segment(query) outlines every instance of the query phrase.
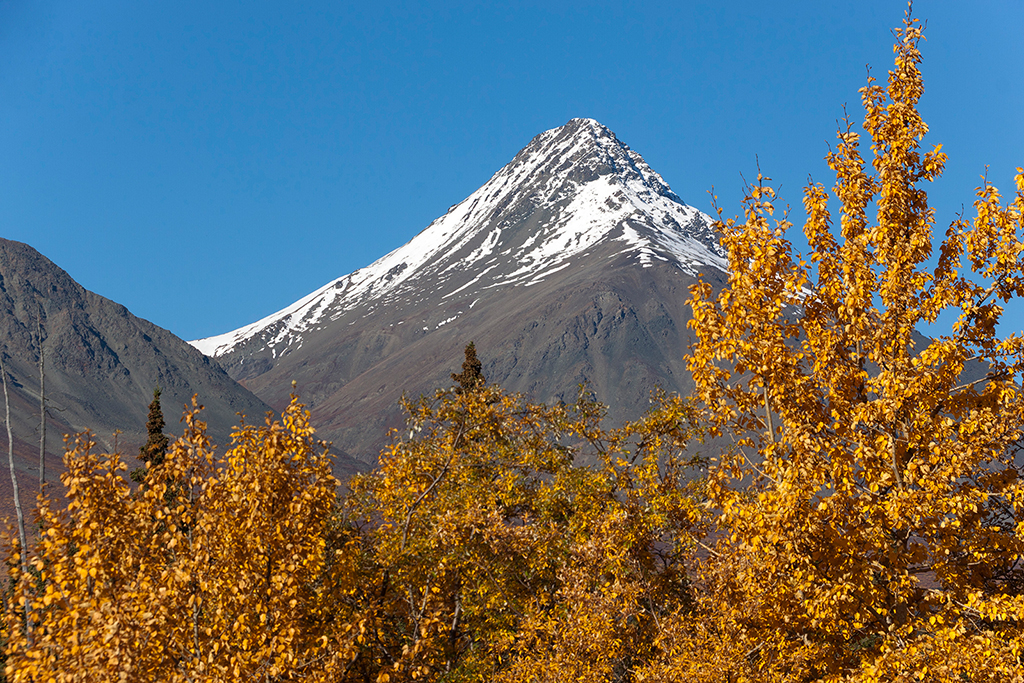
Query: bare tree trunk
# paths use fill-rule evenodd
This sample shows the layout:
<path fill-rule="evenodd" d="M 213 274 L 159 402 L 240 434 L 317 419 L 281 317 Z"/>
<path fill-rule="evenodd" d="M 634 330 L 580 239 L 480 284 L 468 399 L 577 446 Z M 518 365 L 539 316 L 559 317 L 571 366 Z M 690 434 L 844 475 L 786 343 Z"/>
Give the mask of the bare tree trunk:
<path fill-rule="evenodd" d="M 768 384 L 766 378 L 763 382 L 763 390 L 764 402 L 766 413 L 766 420 L 771 442 L 775 444 L 776 438 L 772 417 L 772 413 L 769 398 Z"/>
<path fill-rule="evenodd" d="M 46 422 L 45 385 L 44 362 L 44 341 L 43 332 L 42 319 L 40 316 L 38 333 L 39 341 L 39 364 L 40 386 L 40 435 L 39 458 L 39 492 L 42 493 L 45 482 L 45 456 Z"/>
<path fill-rule="evenodd" d="M 13 450 L 13 440 L 10 413 L 8 386 L 6 378 L 6 370 L 3 360 L 3 353 L 0 351 L 0 374 L 2 378 L 5 402 L 5 417 L 8 440 L 8 453 L 9 465 L 12 481 L 14 501 L 19 530 L 19 537 L 23 559 L 27 550 L 24 521 L 15 469 Z"/>
<path fill-rule="evenodd" d="M 8 456 L 12 485 L 14 501 L 18 525 L 20 548 L 19 547 L 23 574 L 27 576 L 28 570 L 27 555 L 28 551 L 26 538 L 24 518 L 21 505 L 13 453 L 13 440 L 10 413 L 10 407 L 5 365 L 3 361 L 3 352 L 0 352 L 0 375 L 2 379 L 5 402 L 5 417 L 8 440 Z M 31 644 L 31 638 L 28 607 L 28 601 L 25 601 L 25 621 L 26 637 Z"/>

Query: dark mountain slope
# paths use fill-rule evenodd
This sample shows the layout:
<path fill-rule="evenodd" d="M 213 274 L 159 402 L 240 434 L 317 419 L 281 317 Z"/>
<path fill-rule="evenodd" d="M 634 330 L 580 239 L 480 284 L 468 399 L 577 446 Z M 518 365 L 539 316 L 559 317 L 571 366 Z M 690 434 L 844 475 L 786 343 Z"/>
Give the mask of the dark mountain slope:
<path fill-rule="evenodd" d="M 154 386 L 162 389 L 162 403 L 169 434 L 181 433 L 180 416 L 194 393 L 199 395 L 214 443 L 226 444 L 231 427 L 239 423 L 236 413 L 243 413 L 252 421 L 260 421 L 270 407 L 227 375 L 220 366 L 171 333 L 131 314 L 126 308 L 84 289 L 60 268 L 26 244 L 0 239 L 0 348 L 5 354 L 11 400 L 12 424 L 23 488 L 35 492 L 38 478 L 39 376 L 39 321 L 43 321 L 46 396 L 50 414 L 47 429 L 48 479 L 57 480 L 64 434 L 91 429 L 103 449 L 115 448 L 114 430 L 120 430 L 115 443 L 131 459 L 145 439 L 146 414 Z M 5 500 L 9 500 L 9 475 L 0 476 Z"/>

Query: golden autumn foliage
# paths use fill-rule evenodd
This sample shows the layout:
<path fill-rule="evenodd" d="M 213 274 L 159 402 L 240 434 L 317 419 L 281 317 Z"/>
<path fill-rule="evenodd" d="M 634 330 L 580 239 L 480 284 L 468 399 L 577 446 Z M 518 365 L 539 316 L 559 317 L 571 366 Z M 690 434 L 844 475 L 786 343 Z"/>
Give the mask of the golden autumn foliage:
<path fill-rule="evenodd" d="M 239 429 L 224 457 L 215 459 L 197 408 L 185 413 L 186 432 L 134 490 L 119 454 L 97 454 L 85 435 L 65 455 L 66 510 L 41 498 L 37 538 L 29 549 L 30 573 L 20 573 L 17 556 L 10 562 L 12 585 L 5 618 L 8 681 L 235 681 L 590 680 L 625 681 L 651 652 L 660 621 L 692 604 L 684 563 L 691 555 L 690 531 L 700 517 L 682 470 L 693 409 L 678 397 L 664 397 L 644 421 L 612 433 L 600 429 L 601 405 L 584 398 L 571 408 L 533 405 L 480 382 L 408 404 L 410 435 L 394 440 L 377 469 L 352 481 L 348 495 L 339 502 L 326 453 L 317 453 L 305 409 L 294 399 L 279 422 Z M 596 462 L 581 467 L 573 461 L 586 455 Z"/>
<path fill-rule="evenodd" d="M 479 386 L 473 390 L 453 389 L 408 406 L 411 414 L 409 439 L 398 441 L 382 455 L 379 469 L 353 483 L 356 500 L 371 524 L 369 534 L 381 575 L 379 592 L 391 601 L 376 633 L 378 649 L 393 663 L 387 672 L 390 680 L 478 680 L 501 681 L 629 680 L 633 663 L 646 658 L 656 633 L 659 618 L 690 603 L 683 560 L 689 556 L 689 540 L 677 529 L 689 529 L 697 516 L 686 482 L 678 476 L 683 446 L 689 436 L 690 407 L 678 399 L 665 398 L 644 424 L 609 434 L 600 429 L 601 407 L 583 398 L 574 408 L 530 405 L 491 386 Z M 587 452 L 599 462 L 589 467 L 573 462 Z"/>
<path fill-rule="evenodd" d="M 646 417 L 614 431 L 603 428 L 604 410 L 584 392 L 574 405 L 539 406 L 486 383 L 472 345 L 454 387 L 404 404 L 409 418 L 373 471 L 354 478 L 340 497 L 325 448 L 315 442 L 307 411 L 294 397 L 278 421 L 238 428 L 226 453 L 216 456 L 196 406 L 185 414 L 186 433 L 132 486 L 119 454 L 98 454 L 87 434 L 73 442 L 65 457 L 64 506 L 41 497 L 35 534 L 27 548 L 11 532 L 3 631 L 7 681 L 322 681 L 384 683 L 412 681 L 770 683 L 781 682 L 1024 681 L 1024 482 L 1018 477 L 1024 440 L 1024 336 L 999 337 L 1000 303 L 1024 294 L 1024 169 L 1018 169 L 1014 197 L 1006 201 L 988 181 L 978 191 L 974 218 L 953 221 L 931 267 L 934 214 L 920 185 L 940 175 L 946 158 L 939 148 L 922 151 L 920 26 L 908 16 L 898 38 L 886 88 L 870 80 L 862 92 L 871 164 L 861 156 L 861 137 L 848 122 L 827 162 L 837 177 L 831 193 L 821 184 L 806 187 L 804 231 L 812 252 L 802 261 L 787 241 L 788 217 L 775 218 L 775 192 L 760 173 L 744 204 L 744 219 L 718 222 L 731 267 L 728 286 L 716 293 L 704 282 L 692 288 L 694 345 L 688 361 L 697 387 L 693 401 L 660 394 Z M 728 446 L 710 458 L 693 458 L 692 439 L 706 431 Z M 949 333 L 929 340 L 914 331 L 952 312 L 958 317 Z"/>
<path fill-rule="evenodd" d="M 940 148 L 921 149 L 927 127 L 916 109 L 923 90 L 918 47 L 922 27 L 908 16 L 895 45 L 895 65 L 884 88 L 871 80 L 862 91 L 870 164 L 861 155 L 861 136 L 847 123 L 827 161 L 837 177 L 831 195 L 821 184 L 806 187 L 804 233 L 812 249 L 805 263 L 786 240 L 789 217 L 776 218 L 775 193 L 760 173 L 744 204 L 745 219 L 719 222 L 731 269 L 729 284 L 716 296 L 706 283 L 692 288 L 696 342 L 689 363 L 709 428 L 735 444 L 712 466 L 707 489 L 720 532 L 715 554 L 703 567 L 699 622 L 665 633 L 677 657 L 666 655 L 659 680 L 724 681 L 1024 681 L 1024 482 L 1018 477 L 1024 424 L 1024 340 L 1020 333 L 997 337 L 1002 302 L 1024 294 L 1024 169 L 1017 169 L 1015 194 L 1007 203 L 988 181 L 977 191 L 974 218 L 953 221 L 931 267 L 934 216 L 921 185 L 938 177 L 947 158 Z M 930 340 L 915 335 L 916 328 L 950 310 L 958 316 L 950 332 Z"/>
<path fill-rule="evenodd" d="M 343 541 L 333 531 L 337 489 L 326 455 L 316 451 L 306 413 L 294 400 L 277 423 L 239 429 L 225 457 L 216 463 L 196 408 L 186 414 L 187 431 L 169 450 L 163 462 L 149 469 L 144 486 L 134 492 L 123 475 L 127 468 L 118 454 L 97 454 L 88 436 L 80 436 L 65 457 L 66 510 L 58 510 L 53 502 L 41 497 L 37 540 L 29 552 L 30 573 L 22 574 L 17 563 L 11 565 L 13 608 L 6 615 L 7 676 L 10 681 L 185 681 L 330 679 L 332 665 L 338 664 L 338 648 L 326 648 L 338 595 L 348 590 L 345 581 L 331 581 L 348 560 Z M 27 604 L 28 631 L 20 615 Z"/>

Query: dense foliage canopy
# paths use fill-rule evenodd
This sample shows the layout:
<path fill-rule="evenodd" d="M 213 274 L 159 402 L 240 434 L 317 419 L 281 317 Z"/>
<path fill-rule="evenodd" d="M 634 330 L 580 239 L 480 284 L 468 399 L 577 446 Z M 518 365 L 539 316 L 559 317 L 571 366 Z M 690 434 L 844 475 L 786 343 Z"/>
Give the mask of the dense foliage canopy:
<path fill-rule="evenodd" d="M 810 264 L 797 258 L 785 237 L 789 218 L 774 219 L 776 194 L 760 174 L 745 203 L 745 220 L 720 221 L 721 241 L 730 253 L 730 285 L 716 296 L 705 283 L 693 289 L 695 346 L 689 362 L 708 429 L 735 444 L 711 467 L 707 491 L 721 537 L 703 608 L 725 647 L 715 653 L 721 666 L 751 680 L 1021 680 L 1024 606 L 1024 482 L 1019 478 L 1024 422 L 1024 339 L 1019 332 L 999 339 L 1000 303 L 1024 294 L 1024 169 L 1017 169 L 1015 196 L 1007 205 L 988 180 L 978 191 L 974 218 L 953 221 L 931 269 L 934 213 L 920 184 L 937 178 L 947 158 L 939 146 L 923 152 L 920 144 L 928 129 L 916 109 L 923 90 L 920 62 L 921 25 L 908 17 L 895 46 L 895 65 L 884 88 L 871 79 L 861 93 L 872 161 L 862 158 L 859 136 L 847 122 L 827 160 L 837 178 L 830 197 L 823 185 L 811 184 L 803 194 Z M 944 313 L 957 315 L 950 333 L 928 340 L 915 332 L 921 323 L 933 323 Z M 720 675 L 692 672 L 693 680 L 721 680 Z M 833 205 L 839 212 L 839 235 L 833 234 Z"/>
<path fill-rule="evenodd" d="M 804 190 L 809 261 L 796 256 L 785 236 L 791 221 L 775 218 L 775 192 L 761 174 L 746 199 L 744 220 L 719 221 L 731 268 L 728 285 L 717 293 L 703 282 L 692 289 L 694 399 L 659 394 L 646 417 L 615 431 L 602 427 L 603 409 L 583 391 L 575 405 L 538 406 L 486 383 L 473 346 L 454 387 L 406 404 L 408 422 L 371 472 L 354 478 L 340 497 L 325 448 L 315 442 L 306 409 L 294 398 L 279 420 L 238 428 L 225 455 L 216 457 L 196 406 L 185 415 L 186 431 L 133 487 L 120 454 L 99 454 L 86 434 L 65 454 L 64 506 L 41 496 L 36 531 L 28 547 L 12 533 L 4 621 L 6 677 L 14 681 L 669 681 L 737 683 L 741 681 L 1024 681 L 1024 483 L 1019 475 L 1024 422 L 1024 337 L 997 335 L 1002 302 L 1024 293 L 1024 170 L 1018 168 L 1015 196 L 1007 203 L 988 181 L 978 190 L 974 218 L 953 221 L 931 267 L 934 216 L 919 185 L 938 177 L 946 158 L 938 147 L 922 153 L 920 26 L 908 16 L 898 38 L 886 88 L 870 81 L 862 93 L 872 161 L 862 158 L 859 136 L 847 122 L 828 161 L 837 178 L 831 193 L 815 183 Z M 949 334 L 926 340 L 914 330 L 950 310 L 958 317 Z M 707 433 L 726 446 L 702 454 L 696 437 Z"/>
<path fill-rule="evenodd" d="M 644 422 L 610 434 L 600 429 L 601 407 L 584 397 L 575 407 L 545 408 L 477 382 L 473 389 L 458 387 L 408 405 L 410 432 L 382 454 L 379 468 L 352 481 L 348 497 L 338 500 L 326 453 L 315 446 L 305 409 L 294 400 L 279 421 L 240 429 L 224 458 L 215 459 L 196 408 L 185 416 L 188 428 L 137 489 L 128 484 L 119 454 L 97 454 L 86 436 L 65 457 L 66 511 L 43 498 L 28 574 L 11 561 L 12 592 L 6 615 L 8 674 L 12 680 L 94 681 L 111 679 L 176 681 L 263 680 L 623 680 L 651 652 L 661 619 L 691 604 L 685 561 L 693 545 L 685 532 L 699 516 L 678 467 L 692 411 L 680 398 L 665 398 Z M 574 459 L 585 452 L 599 462 L 591 467 L 575 467 Z"/>

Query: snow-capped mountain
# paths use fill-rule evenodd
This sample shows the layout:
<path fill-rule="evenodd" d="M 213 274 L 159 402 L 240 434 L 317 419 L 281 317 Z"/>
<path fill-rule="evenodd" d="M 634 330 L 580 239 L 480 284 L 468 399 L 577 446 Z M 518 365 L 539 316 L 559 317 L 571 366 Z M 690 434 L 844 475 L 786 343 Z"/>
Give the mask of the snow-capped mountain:
<path fill-rule="evenodd" d="M 636 417 L 646 408 L 653 386 L 686 392 L 689 379 L 683 356 L 687 345 L 688 289 L 698 273 L 713 284 L 725 281 L 727 264 L 708 216 L 685 204 L 646 162 L 605 127 L 591 119 L 576 119 L 537 136 L 483 186 L 404 245 L 365 268 L 335 280 L 278 313 L 227 334 L 190 342 L 276 409 L 287 403 L 294 379 L 321 435 L 352 455 L 373 463 L 390 427 L 401 425 L 398 397 L 429 392 L 450 383 L 449 373 L 461 366 L 463 345 L 475 341 L 488 379 L 538 401 L 573 400 L 580 384 L 586 382 L 608 406 L 613 422 Z"/>
<path fill-rule="evenodd" d="M 228 333 L 190 342 L 207 356 L 225 356 L 254 340 L 277 356 L 303 343 L 304 334 L 361 307 L 367 312 L 380 308 L 422 301 L 431 297 L 443 300 L 503 287 L 534 285 L 571 265 L 578 256 L 601 243 L 611 243 L 645 268 L 657 260 L 670 263 L 690 274 L 709 267 L 725 270 L 726 263 L 706 215 L 685 204 L 636 152 L 618 140 L 612 131 L 591 119 L 574 119 L 562 127 L 543 132 L 483 186 L 408 242 L 370 265 L 331 282 L 288 307 L 250 325 Z"/>

